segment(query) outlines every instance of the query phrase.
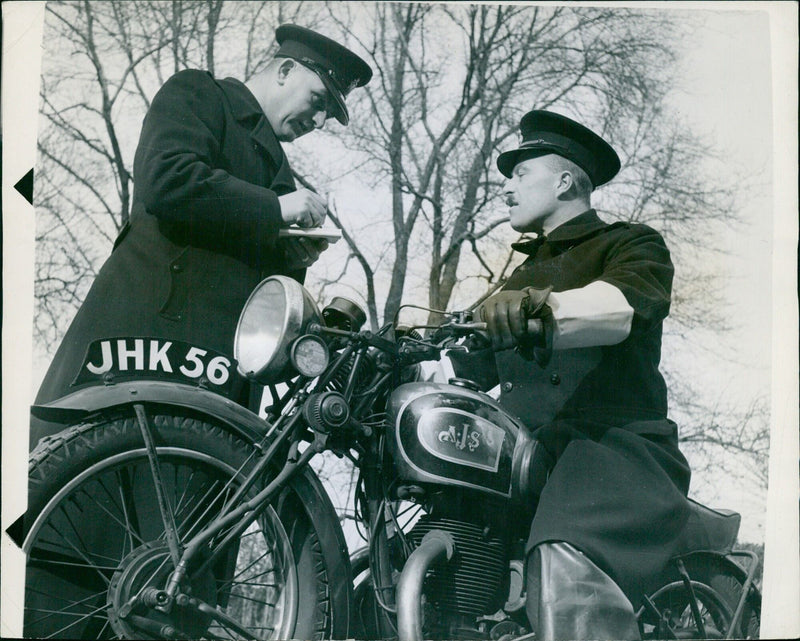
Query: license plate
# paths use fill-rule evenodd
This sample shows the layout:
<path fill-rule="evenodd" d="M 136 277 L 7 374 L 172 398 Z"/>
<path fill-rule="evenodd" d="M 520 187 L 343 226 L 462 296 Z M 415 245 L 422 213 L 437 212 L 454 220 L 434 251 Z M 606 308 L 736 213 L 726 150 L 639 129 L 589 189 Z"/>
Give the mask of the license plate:
<path fill-rule="evenodd" d="M 235 361 L 220 353 L 179 341 L 149 338 L 126 338 L 96 339 L 89 346 L 83 363 L 73 385 L 95 382 L 110 384 L 122 379 L 151 378 L 173 380 L 201 386 L 228 395 L 235 370 Z"/>

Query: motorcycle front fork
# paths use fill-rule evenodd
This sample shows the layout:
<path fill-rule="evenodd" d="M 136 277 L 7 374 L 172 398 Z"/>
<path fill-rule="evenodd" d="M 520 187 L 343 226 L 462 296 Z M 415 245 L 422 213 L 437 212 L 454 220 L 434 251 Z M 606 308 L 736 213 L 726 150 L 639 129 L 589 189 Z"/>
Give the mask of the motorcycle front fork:
<path fill-rule="evenodd" d="M 313 441 L 303 452 L 299 451 L 300 438 L 296 435 L 301 427 L 299 411 L 286 419 L 286 425 L 282 427 L 277 423 L 268 434 L 279 433 L 214 520 L 183 545 L 180 541 L 171 508 L 165 497 L 164 484 L 153 432 L 143 404 L 135 404 L 134 409 L 138 426 L 143 437 L 159 509 L 164 527 L 170 556 L 175 568 L 163 590 L 151 586 L 144 589 L 127 603 L 120 612 L 122 619 L 129 615 L 138 603 L 168 614 L 174 605 L 193 607 L 202 613 L 216 617 L 219 621 L 249 638 L 253 638 L 250 633 L 217 609 L 180 591 L 181 587 L 197 555 L 205 548 L 204 561 L 191 573 L 200 575 L 211 567 L 227 549 L 230 544 L 237 540 L 270 504 L 273 498 L 297 472 L 307 465 L 311 458 L 326 448 L 327 435 L 315 432 Z M 247 493 L 267 472 L 277 455 L 288 448 L 288 454 L 281 469 L 264 488 L 249 500 L 243 500 Z M 221 539 L 208 546 L 219 534 L 228 528 L 232 528 Z M 160 636 L 172 636 L 169 630 L 160 630 Z"/>

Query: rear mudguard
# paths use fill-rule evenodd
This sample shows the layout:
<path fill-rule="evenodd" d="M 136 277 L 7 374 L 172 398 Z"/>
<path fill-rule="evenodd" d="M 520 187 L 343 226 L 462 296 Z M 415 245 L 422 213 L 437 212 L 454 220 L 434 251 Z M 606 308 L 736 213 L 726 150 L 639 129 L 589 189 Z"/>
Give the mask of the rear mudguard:
<path fill-rule="evenodd" d="M 730 609 L 731 620 L 726 623 L 728 629 L 720 631 L 724 636 L 714 638 L 758 638 L 756 629 L 753 633 L 751 616 L 760 617 L 761 605 L 761 596 L 754 582 L 758 564 L 758 556 L 753 552 L 741 550 L 705 550 L 701 549 L 673 557 L 662 578 L 661 587 L 645 599 L 637 614 L 638 618 L 649 611 L 661 620 L 669 610 L 660 613 L 653 603 L 659 594 L 672 589 L 676 586 L 686 586 L 688 580 L 695 582 L 695 586 L 704 584 L 713 592 L 722 590 L 716 594 Z M 727 587 L 725 582 L 718 584 L 718 579 L 731 578 L 738 584 L 739 588 Z M 693 617 L 701 616 L 695 602 Z M 744 629 L 741 628 L 745 611 L 747 615 Z M 745 632 L 740 636 L 736 633 Z"/>
<path fill-rule="evenodd" d="M 742 584 L 749 578 L 752 580 L 756 570 L 757 558 L 753 559 L 748 558 L 755 555 L 751 554 L 753 553 L 736 550 L 735 549 L 728 552 L 723 551 L 701 550 L 697 550 L 674 557 L 674 561 L 680 560 L 701 562 L 705 558 L 715 558 L 725 565 L 726 570 Z M 734 558 L 740 558 L 745 565 L 745 567 L 735 561 Z"/>
<path fill-rule="evenodd" d="M 704 558 L 715 558 L 724 565 L 726 571 L 742 585 L 747 587 L 747 591 L 743 593 L 742 598 L 749 598 L 760 613 L 761 601 L 761 595 L 754 582 L 754 578 L 757 570 L 758 560 L 754 553 L 746 551 L 734 549 L 728 552 L 722 551 L 716 551 L 700 550 L 681 555 L 675 558 L 685 561 L 691 560 L 701 563 Z M 741 563 L 734 560 L 739 559 Z"/>

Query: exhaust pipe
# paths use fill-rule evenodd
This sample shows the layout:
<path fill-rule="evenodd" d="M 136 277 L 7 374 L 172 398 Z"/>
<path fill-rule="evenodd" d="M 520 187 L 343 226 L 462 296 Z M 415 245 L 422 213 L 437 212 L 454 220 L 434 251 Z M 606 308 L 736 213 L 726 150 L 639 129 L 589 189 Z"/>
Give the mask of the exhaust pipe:
<path fill-rule="evenodd" d="M 451 559 L 455 550 L 455 543 L 452 535 L 441 530 L 432 530 L 423 537 L 421 543 L 412 553 L 406 562 L 400 577 L 397 590 L 397 616 L 399 641 L 423 641 L 421 601 L 423 581 L 429 569 L 444 556 L 447 561 Z"/>

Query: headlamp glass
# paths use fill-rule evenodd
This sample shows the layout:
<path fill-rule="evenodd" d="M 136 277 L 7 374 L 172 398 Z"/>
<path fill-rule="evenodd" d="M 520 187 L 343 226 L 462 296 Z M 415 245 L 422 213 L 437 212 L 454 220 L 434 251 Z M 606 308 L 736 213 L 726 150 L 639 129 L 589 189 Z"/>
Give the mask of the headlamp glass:
<path fill-rule="evenodd" d="M 320 315 L 315 303 L 308 293 L 297 281 L 285 276 L 272 276 L 261 282 L 251 294 L 240 315 L 234 342 L 234 355 L 238 363 L 238 370 L 244 376 L 263 384 L 277 382 L 289 378 L 292 373 L 289 369 L 289 348 L 292 341 L 302 334 L 306 324 L 312 320 L 318 320 Z"/>

